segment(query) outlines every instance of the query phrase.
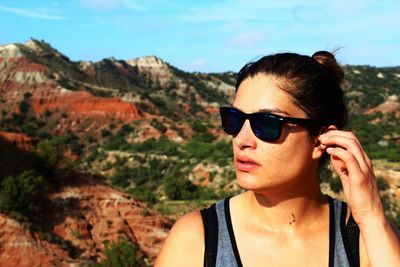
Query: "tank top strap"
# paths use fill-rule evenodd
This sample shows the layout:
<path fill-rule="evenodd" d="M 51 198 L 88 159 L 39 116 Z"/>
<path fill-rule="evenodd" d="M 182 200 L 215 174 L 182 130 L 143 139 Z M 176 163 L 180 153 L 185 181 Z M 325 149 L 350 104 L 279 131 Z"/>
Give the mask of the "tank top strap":
<path fill-rule="evenodd" d="M 217 202 L 216 207 L 217 216 L 218 220 L 218 252 L 216 262 L 216 266 L 223 266 L 242 267 L 242 265 L 238 251 L 232 225 L 229 205 L 230 197 L 229 197 L 221 201 Z"/>
<path fill-rule="evenodd" d="M 329 267 L 356 267 L 356 263 L 352 254 L 352 251 L 349 240 L 348 230 L 346 226 L 347 208 L 347 204 L 340 200 L 327 196 L 329 201 L 330 209 L 330 246 Z"/>

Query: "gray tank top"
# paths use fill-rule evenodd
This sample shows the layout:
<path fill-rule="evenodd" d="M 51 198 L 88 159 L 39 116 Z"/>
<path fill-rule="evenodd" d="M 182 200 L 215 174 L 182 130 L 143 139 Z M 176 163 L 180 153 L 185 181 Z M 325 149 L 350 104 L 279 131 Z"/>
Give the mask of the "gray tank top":
<path fill-rule="evenodd" d="M 329 267 L 349 267 L 358 266 L 358 259 L 355 260 L 351 250 L 346 229 L 345 220 L 346 219 L 347 207 L 346 203 L 336 199 L 332 199 L 328 195 L 330 208 L 330 227 L 329 250 Z M 216 267 L 238 267 L 243 266 L 239 255 L 233 230 L 230 215 L 229 202 L 229 198 L 227 198 L 218 202 L 208 209 L 215 207 L 218 224 L 216 232 L 214 232 L 217 237 L 217 244 L 215 244 L 216 252 L 216 258 L 214 259 Z M 215 264 L 206 264 L 207 258 L 205 253 L 205 262 L 204 266 L 213 265 Z M 358 242 L 358 235 L 357 240 L 352 242 Z M 356 251 L 357 257 L 358 255 L 358 251 Z"/>

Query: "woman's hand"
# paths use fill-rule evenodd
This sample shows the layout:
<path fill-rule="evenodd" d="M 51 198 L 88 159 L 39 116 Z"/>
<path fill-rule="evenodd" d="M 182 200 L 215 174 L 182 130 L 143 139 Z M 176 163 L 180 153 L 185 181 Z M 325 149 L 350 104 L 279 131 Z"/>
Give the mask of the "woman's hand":
<path fill-rule="evenodd" d="M 376 180 L 371 162 L 353 132 L 337 130 L 334 126 L 331 126 L 326 133 L 320 136 L 321 146 L 326 147 L 326 151 L 331 157 L 331 162 L 334 169 L 338 174 L 341 180 L 346 200 L 349 205 L 354 219 L 359 226 L 362 238 L 361 239 L 366 248 L 368 259 L 367 266 L 400 266 L 400 240 L 385 215 L 379 196 Z"/>
<path fill-rule="evenodd" d="M 346 200 L 351 209 L 353 217 L 359 225 L 371 222 L 381 221 L 386 219 L 382 205 L 379 196 L 376 179 L 371 162 L 362 147 L 359 141 L 353 132 L 332 129 L 320 136 L 320 141 L 323 146 L 327 147 L 326 151 L 331 157 L 331 164 L 341 180 Z"/>

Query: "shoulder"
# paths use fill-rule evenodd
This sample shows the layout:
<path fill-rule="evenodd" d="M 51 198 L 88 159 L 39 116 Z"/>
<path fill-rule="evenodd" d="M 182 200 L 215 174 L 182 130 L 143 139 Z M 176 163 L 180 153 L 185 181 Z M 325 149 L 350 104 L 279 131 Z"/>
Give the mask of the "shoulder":
<path fill-rule="evenodd" d="M 204 250 L 204 229 L 200 211 L 194 211 L 185 215 L 178 220 L 171 229 L 160 253 L 157 258 L 155 266 L 157 267 L 168 266 L 203 266 Z"/>

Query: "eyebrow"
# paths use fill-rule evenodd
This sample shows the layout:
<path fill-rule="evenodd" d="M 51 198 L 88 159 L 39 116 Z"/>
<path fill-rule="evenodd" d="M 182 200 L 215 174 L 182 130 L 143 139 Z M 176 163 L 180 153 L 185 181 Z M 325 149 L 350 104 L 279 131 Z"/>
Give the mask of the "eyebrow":
<path fill-rule="evenodd" d="M 292 115 L 287 112 L 278 108 L 269 109 L 265 108 L 261 108 L 263 109 L 260 109 L 254 112 L 262 112 L 278 114 L 284 114 L 290 117 Z M 231 107 L 233 107 L 243 112 L 240 108 L 233 106 Z"/>
<path fill-rule="evenodd" d="M 256 112 L 262 112 L 273 113 L 277 113 L 284 114 L 288 116 L 290 116 L 292 115 L 287 112 L 278 108 L 274 108 L 276 109 L 260 109 Z"/>

